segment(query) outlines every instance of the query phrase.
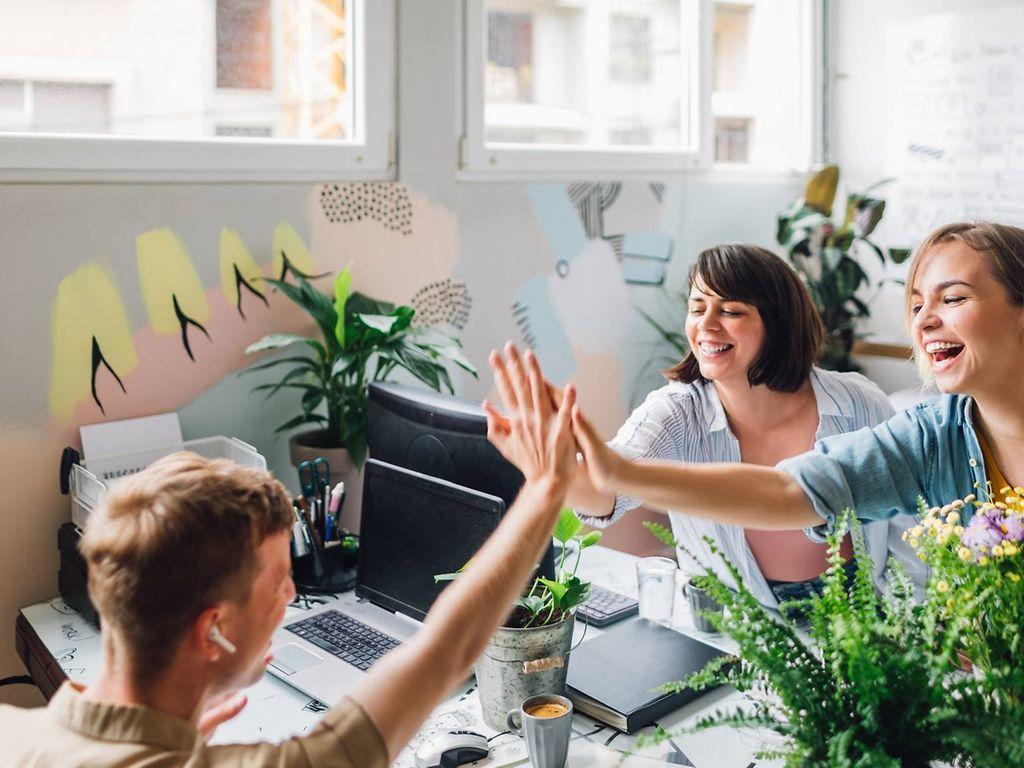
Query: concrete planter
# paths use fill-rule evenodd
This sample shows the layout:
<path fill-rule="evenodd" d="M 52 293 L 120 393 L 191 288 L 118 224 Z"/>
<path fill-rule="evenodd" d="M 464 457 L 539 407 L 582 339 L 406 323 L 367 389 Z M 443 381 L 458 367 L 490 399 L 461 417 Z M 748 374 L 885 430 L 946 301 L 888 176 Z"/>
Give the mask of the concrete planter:
<path fill-rule="evenodd" d="M 362 484 L 362 471 L 356 469 L 347 450 L 336 446 L 327 435 L 327 430 L 315 430 L 292 435 L 289 439 L 289 447 L 291 462 L 297 467 L 302 461 L 312 461 L 318 457 L 326 458 L 330 465 L 332 486 L 340 481 L 345 481 L 346 495 L 341 515 L 340 526 L 354 533 L 358 533 L 361 508 Z"/>
<path fill-rule="evenodd" d="M 518 708 L 526 698 L 542 694 L 562 695 L 565 688 L 574 624 L 574 615 L 557 624 L 524 629 L 500 627 L 474 667 L 485 724 L 500 732 L 506 730 L 506 716 L 509 710 Z"/>

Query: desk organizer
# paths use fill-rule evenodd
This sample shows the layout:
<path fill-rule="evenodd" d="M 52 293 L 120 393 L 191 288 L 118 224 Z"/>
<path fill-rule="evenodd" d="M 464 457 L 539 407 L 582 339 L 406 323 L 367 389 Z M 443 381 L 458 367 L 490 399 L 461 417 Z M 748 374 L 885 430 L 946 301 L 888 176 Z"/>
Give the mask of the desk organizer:
<path fill-rule="evenodd" d="M 131 466 L 134 471 L 139 471 L 160 458 L 180 450 L 191 451 L 207 458 L 226 458 L 245 466 L 266 470 L 266 460 L 254 447 L 236 438 L 217 436 L 184 441 L 181 445 L 151 449 L 135 453 L 102 457 L 102 464 L 121 463 Z M 83 529 L 90 513 L 98 506 L 108 488 L 108 484 L 117 478 L 100 478 L 90 470 L 87 462 L 72 466 L 70 477 L 71 517 L 73 522 L 79 529 Z"/>

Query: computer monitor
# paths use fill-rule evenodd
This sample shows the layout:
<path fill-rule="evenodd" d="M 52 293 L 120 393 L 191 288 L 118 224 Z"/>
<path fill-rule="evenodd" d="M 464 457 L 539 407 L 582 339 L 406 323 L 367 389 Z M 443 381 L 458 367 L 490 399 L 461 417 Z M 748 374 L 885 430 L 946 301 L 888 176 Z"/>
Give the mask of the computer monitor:
<path fill-rule="evenodd" d="M 500 498 L 370 458 L 365 464 L 360 539 L 360 559 L 357 569 L 356 596 L 368 599 L 378 606 L 422 620 L 447 582 L 435 583 L 434 575 L 456 571 L 468 562 L 499 524 L 506 505 Z"/>
<path fill-rule="evenodd" d="M 498 452 L 486 437 L 486 417 L 480 403 L 422 388 L 391 382 L 375 382 L 369 385 L 368 404 L 368 444 L 370 457 L 394 465 L 501 498 L 507 509 L 511 506 L 523 483 L 523 475 Z M 540 572 L 550 578 L 554 573 L 554 553 L 550 546 L 541 561 Z"/>

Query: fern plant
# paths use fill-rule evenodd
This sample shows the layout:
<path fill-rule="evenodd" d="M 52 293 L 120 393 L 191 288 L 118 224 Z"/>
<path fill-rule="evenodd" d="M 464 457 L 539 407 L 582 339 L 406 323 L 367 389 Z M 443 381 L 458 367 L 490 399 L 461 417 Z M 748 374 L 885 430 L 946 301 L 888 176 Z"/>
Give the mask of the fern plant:
<path fill-rule="evenodd" d="M 829 537 L 828 562 L 822 595 L 798 603 L 809 610 L 810 623 L 808 640 L 792 624 L 764 608 L 745 586 L 737 569 L 709 539 L 708 546 L 723 562 L 739 587 L 734 591 L 711 571 L 694 579 L 726 610 L 705 614 L 710 622 L 739 645 L 739 664 L 716 660 L 689 679 L 666 686 L 672 690 L 730 684 L 747 693 L 754 703 L 751 711 L 717 711 L 699 720 L 692 731 L 719 726 L 765 729 L 781 736 L 784 745 L 761 756 L 783 759 L 789 767 L 844 766 L 864 768 L 927 767 L 937 760 L 961 766 L 1024 766 L 1021 708 L 1008 707 L 985 682 L 959 673 L 956 651 L 975 606 L 966 601 L 941 615 L 934 603 L 914 604 L 912 584 L 898 563 L 890 562 L 890 586 L 883 596 L 875 591 L 861 528 L 848 510 Z M 846 593 L 840 545 L 850 528 L 858 564 L 851 594 Z M 672 537 L 666 529 L 652 524 L 651 528 L 664 542 Z M 654 739 L 671 736 L 662 730 Z"/>

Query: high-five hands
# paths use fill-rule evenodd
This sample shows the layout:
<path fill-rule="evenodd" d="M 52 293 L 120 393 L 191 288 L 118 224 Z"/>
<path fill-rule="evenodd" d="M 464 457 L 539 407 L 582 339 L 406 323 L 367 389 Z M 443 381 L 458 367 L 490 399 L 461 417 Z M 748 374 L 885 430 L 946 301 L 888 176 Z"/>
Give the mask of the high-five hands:
<path fill-rule="evenodd" d="M 515 346 L 510 343 L 505 346 L 505 358 L 493 350 L 489 360 L 507 416 L 502 416 L 488 401 L 484 403 L 488 424 L 488 437 L 503 455 L 521 471 L 528 482 L 548 478 L 563 488 L 567 486 L 576 468 L 575 447 L 571 426 L 572 412 L 576 403 L 576 390 L 572 385 L 566 386 L 559 407 L 554 406 L 549 388 L 542 375 L 535 355 L 530 350 L 522 357 Z"/>

